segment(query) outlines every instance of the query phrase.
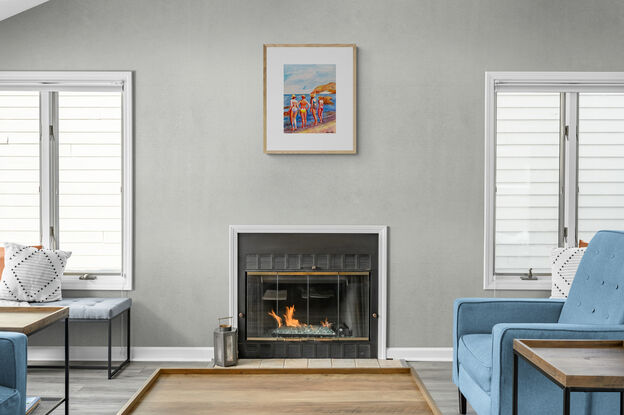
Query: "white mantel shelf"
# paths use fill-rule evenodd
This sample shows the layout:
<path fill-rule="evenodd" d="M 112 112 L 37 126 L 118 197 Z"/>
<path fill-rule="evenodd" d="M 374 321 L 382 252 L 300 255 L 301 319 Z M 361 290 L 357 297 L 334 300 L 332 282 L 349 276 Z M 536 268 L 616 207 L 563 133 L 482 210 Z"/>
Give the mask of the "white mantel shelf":
<path fill-rule="evenodd" d="M 229 312 L 233 319 L 234 325 L 237 326 L 238 302 L 237 296 L 238 288 L 238 235 L 248 233 L 320 233 L 353 234 L 378 234 L 378 318 L 377 359 L 386 359 L 387 355 L 386 343 L 387 325 L 387 235 L 388 227 L 383 225 L 230 225 L 229 230 Z"/>

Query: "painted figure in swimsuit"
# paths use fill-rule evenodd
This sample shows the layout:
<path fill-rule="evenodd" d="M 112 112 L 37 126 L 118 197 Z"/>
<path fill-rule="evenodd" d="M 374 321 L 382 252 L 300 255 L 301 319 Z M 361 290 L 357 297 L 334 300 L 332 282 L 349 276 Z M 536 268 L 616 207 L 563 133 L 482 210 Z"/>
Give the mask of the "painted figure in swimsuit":
<path fill-rule="evenodd" d="M 294 131 L 297 129 L 297 114 L 299 110 L 299 103 L 296 99 L 296 95 L 295 97 L 294 93 L 291 97 L 290 106 L 290 114 L 291 130 Z"/>
<path fill-rule="evenodd" d="M 319 98 L 318 118 L 320 123 L 324 122 L 323 121 L 323 118 L 324 102 L 322 98 Z"/>
<path fill-rule="evenodd" d="M 313 116 L 314 120 L 314 125 L 318 125 L 318 98 L 316 98 L 315 94 L 311 94 L 311 100 L 310 104 L 311 106 L 310 110 Z"/>
<path fill-rule="evenodd" d="M 304 94 L 303 96 L 302 94 L 301 99 L 299 102 L 301 119 L 302 121 L 302 128 L 308 127 L 307 126 L 307 113 L 309 106 L 309 104 Z"/>

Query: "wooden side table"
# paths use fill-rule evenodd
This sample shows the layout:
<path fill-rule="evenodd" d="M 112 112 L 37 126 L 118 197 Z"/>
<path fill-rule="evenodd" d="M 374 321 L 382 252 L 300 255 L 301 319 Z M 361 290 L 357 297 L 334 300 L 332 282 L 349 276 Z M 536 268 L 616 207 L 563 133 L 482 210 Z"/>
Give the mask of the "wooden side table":
<path fill-rule="evenodd" d="M 47 412 L 48 414 L 52 412 L 63 403 L 65 403 L 65 414 L 69 415 L 69 311 L 69 307 L 0 307 L 0 331 L 19 332 L 29 336 L 47 327 L 60 320 L 65 320 L 65 360 L 64 364 L 65 374 L 65 393 L 64 398 L 40 398 L 43 400 L 55 401 L 53 407 Z"/>
<path fill-rule="evenodd" d="M 612 340 L 526 340 L 514 339 L 513 346 L 514 355 L 513 400 L 513 415 L 518 415 L 518 360 L 520 356 L 561 388 L 563 393 L 563 415 L 570 415 L 570 392 L 620 392 L 620 414 L 624 415 L 624 341 Z"/>

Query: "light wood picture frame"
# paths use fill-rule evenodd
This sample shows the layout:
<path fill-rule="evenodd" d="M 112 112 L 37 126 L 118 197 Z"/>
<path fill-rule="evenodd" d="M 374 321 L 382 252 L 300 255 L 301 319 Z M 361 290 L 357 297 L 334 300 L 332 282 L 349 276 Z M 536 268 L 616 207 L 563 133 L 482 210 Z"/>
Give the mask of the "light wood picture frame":
<path fill-rule="evenodd" d="M 355 44 L 264 44 L 263 49 L 263 148 L 265 154 L 357 154 L 357 48 Z"/>

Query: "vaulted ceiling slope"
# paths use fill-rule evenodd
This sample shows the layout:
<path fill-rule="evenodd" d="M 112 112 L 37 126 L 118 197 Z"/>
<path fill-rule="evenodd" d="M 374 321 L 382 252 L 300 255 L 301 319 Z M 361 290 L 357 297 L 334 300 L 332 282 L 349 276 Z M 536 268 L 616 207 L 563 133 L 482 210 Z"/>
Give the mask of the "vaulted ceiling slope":
<path fill-rule="evenodd" d="M 37 6 L 50 0 L 0 0 L 0 21 L 4 20 L 12 16 Z"/>

